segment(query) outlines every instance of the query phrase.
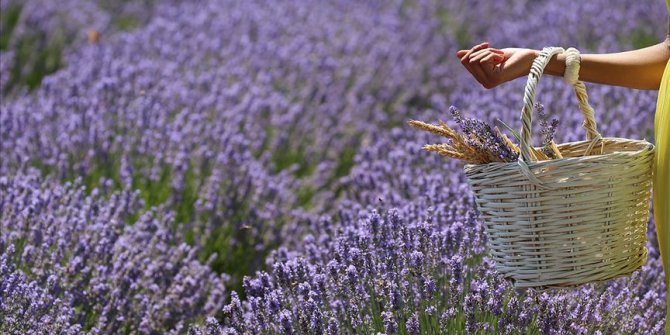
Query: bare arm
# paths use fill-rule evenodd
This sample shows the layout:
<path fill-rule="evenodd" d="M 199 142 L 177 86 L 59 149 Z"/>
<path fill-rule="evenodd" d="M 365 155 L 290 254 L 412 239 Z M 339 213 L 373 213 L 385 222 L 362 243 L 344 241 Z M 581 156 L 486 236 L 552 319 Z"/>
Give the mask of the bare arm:
<path fill-rule="evenodd" d="M 579 77 L 582 81 L 640 89 L 650 89 L 655 90 L 659 88 L 664 69 L 670 56 L 670 39 L 646 48 L 618 53 L 602 54 L 582 54 Z M 545 73 L 557 76 L 562 76 L 565 70 L 565 54 L 555 56 L 546 68 Z"/>
<path fill-rule="evenodd" d="M 646 48 L 624 52 L 605 54 L 582 54 L 579 78 L 584 81 L 640 89 L 646 89 L 655 90 L 659 88 L 664 68 L 670 56 L 670 23 L 665 41 Z M 469 50 L 461 50 L 457 54 L 462 63 L 485 88 L 493 88 L 505 82 L 527 75 L 533 60 L 538 56 L 539 50 L 515 48 L 500 49 L 490 48 L 488 43 L 482 43 Z M 554 57 L 547 66 L 545 73 L 557 76 L 562 76 L 565 70 L 565 56 L 561 54 Z"/>

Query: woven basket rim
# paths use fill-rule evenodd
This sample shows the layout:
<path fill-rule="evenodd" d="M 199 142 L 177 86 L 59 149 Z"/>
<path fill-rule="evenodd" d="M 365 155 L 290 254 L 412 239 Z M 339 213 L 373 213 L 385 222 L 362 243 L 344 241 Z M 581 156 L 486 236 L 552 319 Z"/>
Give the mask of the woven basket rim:
<path fill-rule="evenodd" d="M 601 142 L 610 143 L 624 142 L 638 145 L 641 147 L 636 150 L 627 150 L 619 151 L 603 154 L 595 154 L 586 156 L 570 157 L 537 161 L 534 160 L 526 164 L 530 167 L 539 167 L 555 163 L 564 162 L 580 162 L 596 160 L 606 160 L 615 156 L 627 155 L 633 157 L 649 153 L 655 151 L 655 146 L 645 139 L 639 140 L 615 137 L 602 137 L 596 144 L 592 150 L 596 151 L 598 146 Z M 492 162 L 480 164 L 474 164 L 470 163 L 464 165 L 469 168 L 480 167 L 518 165 L 516 161 L 511 162 Z M 580 141 L 576 141 L 557 144 L 559 148 L 567 146 L 586 144 L 591 142 L 587 140 Z"/>

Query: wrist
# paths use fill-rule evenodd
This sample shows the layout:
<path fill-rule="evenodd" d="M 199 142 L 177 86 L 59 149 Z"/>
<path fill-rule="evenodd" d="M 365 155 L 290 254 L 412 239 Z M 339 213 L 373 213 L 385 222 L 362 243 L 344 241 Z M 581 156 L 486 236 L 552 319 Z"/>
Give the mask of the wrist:
<path fill-rule="evenodd" d="M 550 61 L 545 68 L 544 73 L 555 76 L 563 76 L 565 71 L 565 54 L 561 53 L 553 56 Z M 533 61 L 539 56 L 541 50 L 528 49 L 525 59 L 525 71 L 521 76 L 528 75 L 532 66 Z"/>
<path fill-rule="evenodd" d="M 566 57 L 565 53 L 559 53 L 561 54 L 554 55 L 548 64 L 545 70 L 545 73 L 555 76 L 560 76 L 560 77 L 564 76 L 565 71 L 566 67 Z"/>
<path fill-rule="evenodd" d="M 540 50 L 529 49 L 528 48 L 524 54 L 523 61 L 524 66 L 523 67 L 523 72 L 518 75 L 518 77 L 523 77 L 527 76 L 530 72 L 530 70 L 535 59 L 539 56 Z"/>

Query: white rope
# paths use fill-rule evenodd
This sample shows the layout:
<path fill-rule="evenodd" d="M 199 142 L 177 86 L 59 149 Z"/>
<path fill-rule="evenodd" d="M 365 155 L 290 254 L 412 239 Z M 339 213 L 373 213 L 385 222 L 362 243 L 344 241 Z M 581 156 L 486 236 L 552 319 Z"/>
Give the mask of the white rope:
<path fill-rule="evenodd" d="M 566 57 L 565 62 L 566 66 L 563 78 L 566 83 L 573 85 L 579 102 L 580 110 L 584 113 L 585 119 L 583 126 L 587 131 L 587 140 L 591 141 L 583 156 L 589 155 L 592 149 L 603 137 L 598 133 L 594 115 L 594 111 L 588 102 L 588 97 L 584 83 L 579 80 L 579 76 L 581 57 L 578 49 L 570 47 L 565 52 Z M 601 142 L 601 154 L 603 149 Z"/>
<path fill-rule="evenodd" d="M 520 148 L 521 154 L 518 159 L 523 159 L 526 163 L 530 163 L 532 160 L 530 145 L 531 139 L 531 127 L 532 113 L 535 101 L 536 87 L 538 84 L 546 66 L 554 55 L 565 52 L 565 49 L 558 47 L 547 47 L 542 49 L 538 56 L 534 61 L 529 72 L 528 79 L 525 87 L 523 100 L 524 104 L 522 111 L 522 128 L 520 134 Z"/>
<path fill-rule="evenodd" d="M 597 130 L 597 125 L 595 121 L 593 108 L 588 104 L 588 97 L 584 83 L 578 80 L 580 64 L 580 54 L 578 50 L 574 48 L 565 49 L 558 47 L 548 47 L 543 49 L 533 63 L 531 67 L 524 93 L 524 106 L 522 113 L 521 146 L 520 147 L 521 151 L 518 164 L 520 172 L 526 176 L 532 183 L 541 188 L 546 189 L 554 188 L 540 181 L 530 169 L 528 165 L 532 162 L 531 147 L 530 140 L 532 112 L 535 100 L 535 91 L 543 72 L 553 55 L 563 53 L 566 55 L 566 70 L 564 74 L 564 80 L 574 86 L 575 93 L 578 99 L 580 109 L 584 115 L 585 120 L 583 126 L 587 132 L 587 139 L 590 143 L 583 154 L 583 157 L 589 155 L 596 144 L 601 143 L 600 153 L 603 154 L 604 144 L 602 137 Z"/>
<path fill-rule="evenodd" d="M 580 62 L 581 62 L 580 52 L 574 48 L 568 48 L 565 52 L 566 57 L 565 62 L 566 66 L 563 78 L 565 82 L 571 85 L 575 85 L 579 79 Z"/>

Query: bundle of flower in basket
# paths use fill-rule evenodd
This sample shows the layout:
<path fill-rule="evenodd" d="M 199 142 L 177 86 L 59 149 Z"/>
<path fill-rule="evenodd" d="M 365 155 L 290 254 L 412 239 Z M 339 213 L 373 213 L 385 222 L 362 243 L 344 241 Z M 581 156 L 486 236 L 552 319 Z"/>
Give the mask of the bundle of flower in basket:
<path fill-rule="evenodd" d="M 516 287 L 550 288 L 557 287 L 573 287 L 588 283 L 606 280 L 630 274 L 641 267 L 647 260 L 646 238 L 654 152 L 654 146 L 645 140 L 603 137 L 597 132 L 593 109 L 589 105 L 585 85 L 575 79 L 574 89 L 585 120 L 586 140 L 555 145 L 552 138 L 547 138 L 543 147 L 535 148 L 530 145 L 531 116 L 535 102 L 535 89 L 546 66 L 552 56 L 565 51 L 561 48 L 544 48 L 532 65 L 525 89 L 521 133 L 515 134 L 520 142 L 518 146 L 499 130 L 472 120 L 459 120 L 460 114 L 452 112 L 464 133 L 459 133 L 442 123 L 437 126 L 410 120 L 410 125 L 448 138 L 448 143 L 424 146 L 426 150 L 466 161 L 464 170 L 474 194 L 479 212 L 485 224 L 490 254 L 496 265 L 496 270 L 513 282 Z M 552 132 L 555 124 L 545 128 Z"/>

